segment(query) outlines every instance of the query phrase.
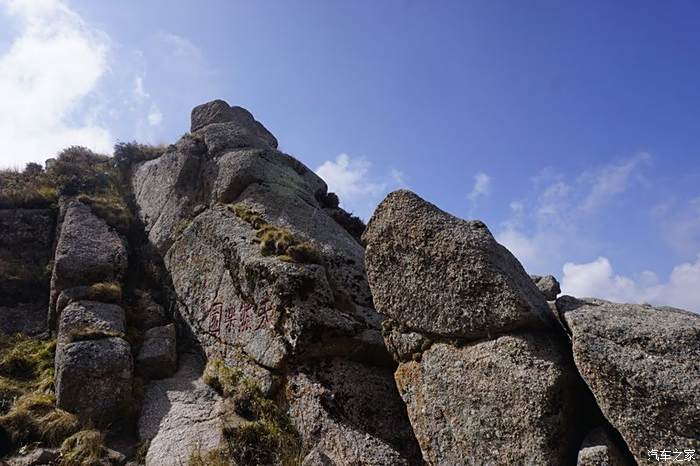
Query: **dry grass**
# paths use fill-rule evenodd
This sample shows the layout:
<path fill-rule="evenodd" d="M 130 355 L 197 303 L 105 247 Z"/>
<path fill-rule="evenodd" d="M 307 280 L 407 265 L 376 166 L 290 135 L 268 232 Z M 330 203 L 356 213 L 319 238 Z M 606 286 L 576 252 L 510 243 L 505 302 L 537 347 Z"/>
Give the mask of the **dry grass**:
<path fill-rule="evenodd" d="M 34 392 L 22 396 L 17 400 L 8 413 L 0 417 L 0 426 L 8 435 L 13 445 L 17 447 L 35 442 L 40 442 L 45 445 L 56 446 L 64 439 L 79 430 L 80 426 L 78 419 L 72 414 L 55 407 L 55 400 L 54 395 Z"/>
<path fill-rule="evenodd" d="M 51 446 L 57 446 L 65 438 L 79 430 L 79 420 L 73 415 L 55 407 L 55 399 L 51 391 L 53 387 L 55 342 L 18 335 L 9 337 L 5 336 L 0 337 L 0 413 L 4 413 L 0 418 L 0 430 L 4 431 L 14 448 L 33 442 L 39 442 Z"/>
<path fill-rule="evenodd" d="M 65 439 L 61 446 L 61 466 L 85 466 L 99 464 L 100 460 L 107 456 L 107 452 L 104 446 L 104 438 L 102 433 L 97 430 L 82 430 Z"/>
<path fill-rule="evenodd" d="M 121 303 L 123 295 L 121 284 L 117 282 L 101 282 L 91 285 L 87 291 L 87 295 L 84 299 L 109 303 Z"/>
<path fill-rule="evenodd" d="M 250 224 L 256 231 L 256 235 L 260 243 L 261 250 L 264 255 L 276 255 L 282 260 L 289 262 L 323 264 L 323 258 L 319 250 L 315 244 L 310 241 L 304 241 L 297 238 L 292 232 L 285 228 L 273 225 L 266 222 L 261 214 L 251 209 L 242 203 L 238 203 L 228 207 L 240 218 Z"/>
<path fill-rule="evenodd" d="M 238 465 L 278 465 L 289 466 L 301 464 L 302 454 L 299 436 L 288 417 L 272 400 L 265 398 L 255 381 L 243 375 L 240 370 L 228 367 L 221 360 L 209 360 L 204 373 L 204 381 L 210 385 L 225 397 L 232 401 L 234 410 L 249 421 L 239 425 L 225 425 L 222 431 L 226 443 L 213 451 L 204 454 L 197 449 L 187 463 L 191 466 L 227 464 Z"/>
<path fill-rule="evenodd" d="M 82 194 L 77 197 L 77 200 L 89 206 L 95 215 L 103 219 L 110 226 L 119 232 L 126 235 L 128 233 L 132 220 L 131 211 L 120 193 L 115 190 L 112 190 L 99 194 L 92 195 Z"/>

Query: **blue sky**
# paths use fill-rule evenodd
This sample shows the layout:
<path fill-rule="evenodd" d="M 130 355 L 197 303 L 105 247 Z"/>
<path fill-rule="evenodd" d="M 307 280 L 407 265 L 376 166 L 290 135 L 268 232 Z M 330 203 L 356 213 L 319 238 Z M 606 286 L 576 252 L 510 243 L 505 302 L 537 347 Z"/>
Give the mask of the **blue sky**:
<path fill-rule="evenodd" d="M 562 280 L 566 292 L 629 301 L 663 302 L 700 311 L 700 28 L 700 4 L 694 1 L 531 1 L 352 1 L 215 1 L 209 2 L 48 0 L 22 1 L 0 0 L 0 166 L 21 166 L 29 160 L 42 161 L 65 145 L 81 144 L 107 152 L 115 141 L 171 142 L 188 130 L 190 108 L 215 97 L 248 108 L 279 138 L 280 147 L 323 175 L 348 209 L 366 218 L 388 191 L 406 186 L 456 216 L 483 219 L 498 239 L 509 247 L 532 273 L 552 273 Z"/>

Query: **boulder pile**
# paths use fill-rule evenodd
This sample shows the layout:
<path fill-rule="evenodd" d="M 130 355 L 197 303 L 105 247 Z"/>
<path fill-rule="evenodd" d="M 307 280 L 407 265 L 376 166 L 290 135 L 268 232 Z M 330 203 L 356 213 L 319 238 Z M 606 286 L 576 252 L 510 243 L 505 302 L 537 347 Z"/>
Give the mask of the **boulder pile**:
<path fill-rule="evenodd" d="M 372 465 L 611 465 L 655 464 L 661 450 L 700 453 L 700 316 L 683 310 L 564 296 L 554 276 L 530 276 L 507 249 L 498 243 L 483 222 L 458 219 L 406 189 L 390 193 L 377 208 L 368 225 L 344 210 L 325 182 L 299 160 L 279 150 L 276 138 L 248 111 L 217 99 L 192 109 L 190 132 L 168 147 L 118 144 L 114 159 L 100 157 L 101 166 L 119 171 L 106 177 L 121 182 L 87 201 L 77 193 L 60 195 L 55 209 L 0 209 L 0 336 L 18 333 L 56 339 L 54 388 L 42 386 L 35 396 L 79 419 L 84 438 L 104 438 L 110 449 L 93 447 L 103 458 L 84 464 L 175 465 L 231 464 Z M 12 452 L 9 465 L 59 461 L 67 454 L 48 438 L 31 445 L 8 444 L 4 412 L 0 412 L 0 452 Z M 104 194 L 120 193 L 120 204 L 130 217 L 115 220 Z"/>

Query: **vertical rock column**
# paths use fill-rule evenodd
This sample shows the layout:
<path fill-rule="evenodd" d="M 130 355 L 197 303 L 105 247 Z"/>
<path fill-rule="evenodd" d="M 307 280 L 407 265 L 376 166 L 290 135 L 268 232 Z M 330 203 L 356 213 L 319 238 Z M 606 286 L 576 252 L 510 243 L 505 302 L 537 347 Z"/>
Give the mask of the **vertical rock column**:
<path fill-rule="evenodd" d="M 395 378 L 425 460 L 434 465 L 511 464 L 561 465 L 572 462 L 578 449 L 578 440 L 571 432 L 577 377 L 561 335 L 552 330 L 550 311 L 544 297 L 513 255 L 496 241 L 482 222 L 461 220 L 446 213 L 410 192 L 401 190 L 390 194 L 375 211 L 365 234 L 368 277 L 376 308 L 388 318 L 384 322 L 384 336 L 388 348 L 399 363 Z"/>
<path fill-rule="evenodd" d="M 58 239 L 51 288 L 50 327 L 58 336 L 55 365 L 56 371 L 55 379 L 57 406 L 74 413 L 85 423 L 100 425 L 115 420 L 131 395 L 133 364 L 130 346 L 125 339 L 125 312 L 118 304 L 121 300 L 121 285 L 127 266 L 127 251 L 123 240 L 105 221 L 95 216 L 89 207 L 79 202 L 71 202 L 67 206 Z"/>

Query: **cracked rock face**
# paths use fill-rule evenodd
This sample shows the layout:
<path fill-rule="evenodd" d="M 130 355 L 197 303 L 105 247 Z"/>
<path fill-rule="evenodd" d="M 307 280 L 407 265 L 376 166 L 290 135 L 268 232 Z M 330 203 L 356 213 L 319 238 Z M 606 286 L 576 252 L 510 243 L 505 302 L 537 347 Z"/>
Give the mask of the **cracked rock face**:
<path fill-rule="evenodd" d="M 193 110 L 192 131 L 159 158 L 134 165 L 131 180 L 140 216 L 149 239 L 161 255 L 172 285 L 171 307 L 184 327 L 209 358 L 220 358 L 256 380 L 264 392 L 271 396 L 279 386 L 285 386 L 291 377 L 302 377 L 304 369 L 336 357 L 363 368 L 347 372 L 347 383 L 360 385 L 372 374 L 386 374 L 394 364 L 384 346 L 381 331 L 382 318 L 374 309 L 364 269 L 364 250 L 357 240 L 325 210 L 320 201 L 327 193 L 326 183 L 299 161 L 277 150 L 277 141 L 248 112 L 216 100 Z M 236 212 L 236 205 L 260 217 L 265 223 L 287 230 L 300 241 L 308 241 L 321 256 L 320 263 L 291 262 L 275 254 L 263 254 L 256 225 Z M 313 419 L 293 410 L 292 419 L 308 437 L 313 434 Z M 330 429 L 324 435 L 327 457 L 344 457 L 332 447 L 340 430 Z M 367 427 L 355 429 L 354 435 L 378 444 L 385 442 Z M 387 391 L 387 403 L 402 406 L 397 392 Z M 409 428 L 405 416 L 392 419 L 403 429 Z M 390 454 L 407 461 L 405 455 L 389 444 Z M 332 415 L 322 403 L 316 407 L 329 420 Z M 348 417 L 361 407 L 348 405 Z"/>
<path fill-rule="evenodd" d="M 593 393 L 604 415 L 621 434 L 635 458 L 641 464 L 656 464 L 648 457 L 648 449 L 676 448 L 700 450 L 700 316 L 689 312 L 670 308 L 656 308 L 645 305 L 619 304 L 597 299 L 578 299 L 565 296 L 559 298 L 556 304 L 570 330 L 576 366 Z"/>

